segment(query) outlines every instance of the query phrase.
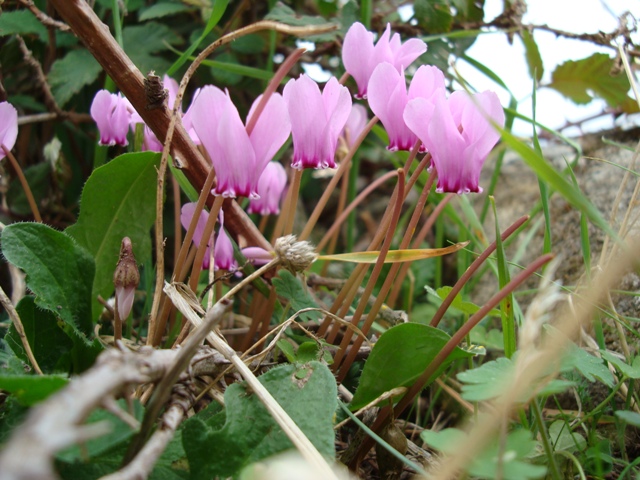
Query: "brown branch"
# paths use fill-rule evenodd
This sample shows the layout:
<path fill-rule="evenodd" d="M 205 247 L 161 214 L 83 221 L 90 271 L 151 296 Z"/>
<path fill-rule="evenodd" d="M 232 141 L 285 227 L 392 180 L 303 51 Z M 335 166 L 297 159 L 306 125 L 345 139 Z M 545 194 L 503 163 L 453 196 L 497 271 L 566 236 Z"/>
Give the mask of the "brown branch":
<path fill-rule="evenodd" d="M 83 0 L 51 0 L 52 4 L 116 84 L 160 141 L 164 142 L 170 121 L 170 112 L 167 108 L 148 110 L 144 86 L 144 77 L 111 35 L 107 26 L 100 21 L 87 2 Z M 198 191 L 202 189 L 208 172 L 211 166 L 194 146 L 182 125 L 177 124 L 172 142 L 172 152 L 175 164 L 180 168 L 191 183 Z M 240 206 L 235 201 L 225 201 L 225 226 L 235 235 L 246 239 L 249 244 L 268 249 L 270 245 Z M 207 203 L 212 204 L 214 197 L 210 195 Z"/>
<path fill-rule="evenodd" d="M 144 347 L 137 351 L 110 349 L 101 354 L 93 367 L 82 375 L 72 379 L 66 387 L 31 409 L 25 423 L 15 431 L 0 453 L 0 469 L 3 478 L 22 480 L 38 478 L 57 478 L 54 468 L 54 457 L 57 452 L 73 444 L 107 433 L 100 424 L 82 425 L 90 413 L 104 404 L 106 398 L 123 395 L 133 386 L 154 382 L 162 378 L 175 362 L 180 350 L 157 350 Z M 218 375 L 229 363 L 217 352 L 207 347 L 202 347 L 190 364 L 189 372 L 191 376 Z M 154 463 L 155 459 L 149 457 L 148 462 Z"/>
<path fill-rule="evenodd" d="M 64 32 L 70 31 L 72 29 L 68 25 L 63 22 L 53 19 L 37 8 L 32 0 L 20 0 L 18 1 L 27 7 L 42 24 L 48 27 L 52 27 Z"/>

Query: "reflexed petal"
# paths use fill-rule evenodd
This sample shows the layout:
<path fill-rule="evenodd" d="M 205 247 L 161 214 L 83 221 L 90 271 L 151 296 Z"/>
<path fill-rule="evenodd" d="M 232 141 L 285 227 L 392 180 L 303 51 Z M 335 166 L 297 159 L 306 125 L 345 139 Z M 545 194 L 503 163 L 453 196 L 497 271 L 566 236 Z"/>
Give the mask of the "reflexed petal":
<path fill-rule="evenodd" d="M 131 116 L 127 108 L 127 103 L 119 93 L 117 96 L 112 96 L 112 99 L 115 98 L 115 107 L 111 116 L 110 123 L 111 125 L 112 137 L 118 145 L 124 146 L 128 145 L 127 136 Z"/>
<path fill-rule="evenodd" d="M 251 262 L 256 265 L 263 265 L 275 258 L 275 254 L 259 247 L 246 247 L 241 250 L 242 254 Z"/>
<path fill-rule="evenodd" d="M 17 111 L 10 103 L 5 101 L 0 103 L 0 142 L 7 150 L 11 150 L 14 146 L 17 138 L 18 130 L 18 118 Z M 0 159 L 2 159 L 6 156 L 4 150 L 0 147 Z"/>
<path fill-rule="evenodd" d="M 320 123 L 324 109 L 322 97 L 318 85 L 309 77 L 303 74 L 297 79 L 292 79 L 284 86 L 283 97 L 287 104 L 291 124 L 294 148 L 294 155 L 292 165 L 295 168 L 315 167 L 317 153 L 321 142 L 319 133 L 324 129 L 326 124 Z M 309 112 L 314 112 L 313 116 Z"/>
<path fill-rule="evenodd" d="M 276 93 L 271 96 L 253 129 L 250 136 L 251 143 L 253 146 L 257 164 L 255 169 L 262 172 L 269 162 L 282 146 L 288 138 L 291 132 L 291 124 L 286 102 L 281 95 Z M 255 108 L 262 97 L 262 94 L 254 102 L 247 117 L 249 120 L 252 116 Z"/>
<path fill-rule="evenodd" d="M 163 144 L 159 141 L 155 135 L 149 127 L 145 125 L 144 128 L 144 137 L 142 149 L 144 151 L 163 152 Z"/>
<path fill-rule="evenodd" d="M 222 226 L 215 240 L 214 252 L 215 262 L 215 269 L 220 269 L 229 271 L 233 271 L 237 270 L 237 262 L 235 262 L 233 245 L 227 233 Z"/>
<path fill-rule="evenodd" d="M 165 74 L 163 78 L 163 87 L 168 91 L 167 104 L 169 110 L 173 110 L 175 101 L 179 88 L 178 82 L 174 79 Z M 182 112 L 182 106 L 180 106 L 179 111 Z"/>
<path fill-rule="evenodd" d="M 283 166 L 277 162 L 269 162 L 259 179 L 258 186 L 258 193 L 261 198 L 251 200 L 248 209 L 248 213 L 257 213 L 263 215 L 275 214 L 280 214 L 280 203 L 286 186 L 287 178 L 286 172 Z"/>
<path fill-rule="evenodd" d="M 353 145 L 358 137 L 364 129 L 368 121 L 367 109 L 363 105 L 357 104 L 353 104 L 346 124 L 341 135 L 347 139 L 348 139 L 349 146 Z"/>
<path fill-rule="evenodd" d="M 350 27 L 345 36 L 342 49 L 342 58 L 345 69 L 354 79 L 358 86 L 358 96 L 362 97 L 366 95 L 368 81 L 371 74 L 370 60 L 372 57 L 374 49 L 374 36 L 372 32 L 367 31 L 363 24 L 356 22 Z"/>
<path fill-rule="evenodd" d="M 256 171 L 255 153 L 238 112 L 229 98 L 217 124 L 217 142 L 219 146 L 219 151 L 209 152 L 216 170 L 217 182 L 215 193 L 227 197 L 234 197 L 238 196 L 253 197 L 257 195 L 257 184 L 260 172 Z"/>
<path fill-rule="evenodd" d="M 133 303 L 135 296 L 135 292 L 136 288 L 133 286 L 129 287 L 120 287 L 115 289 L 115 295 L 117 299 L 118 312 L 119 318 L 123 321 L 127 319 L 132 308 Z"/>
<path fill-rule="evenodd" d="M 114 145 L 115 141 L 112 136 L 110 119 L 114 106 L 115 95 L 112 95 L 108 90 L 100 90 L 95 95 L 90 108 L 90 113 L 97 125 L 100 135 L 100 145 Z"/>
<path fill-rule="evenodd" d="M 445 89 L 445 81 L 443 72 L 438 68 L 434 66 L 428 66 L 424 65 L 419 67 L 411 81 L 408 92 L 409 99 L 412 99 L 420 97 L 429 99 L 440 89 Z"/>
<path fill-rule="evenodd" d="M 189 110 L 191 123 L 197 135 L 201 140 L 205 148 L 210 155 L 219 150 L 216 132 L 222 112 L 223 105 L 229 100 L 225 93 L 216 87 L 210 86 L 206 86 L 201 89 L 199 94 L 193 101 Z"/>
<path fill-rule="evenodd" d="M 323 90 L 322 97 L 329 129 L 329 136 L 332 146 L 332 150 L 335 154 L 335 147 L 340 133 L 344 127 L 350 114 L 352 105 L 351 96 L 347 88 L 339 84 L 337 78 L 333 77 L 326 83 Z"/>
<path fill-rule="evenodd" d="M 421 55 L 427 51 L 427 46 L 425 42 L 416 38 L 408 40 L 397 49 L 394 53 L 394 64 L 396 68 L 407 67 L 417 59 Z"/>

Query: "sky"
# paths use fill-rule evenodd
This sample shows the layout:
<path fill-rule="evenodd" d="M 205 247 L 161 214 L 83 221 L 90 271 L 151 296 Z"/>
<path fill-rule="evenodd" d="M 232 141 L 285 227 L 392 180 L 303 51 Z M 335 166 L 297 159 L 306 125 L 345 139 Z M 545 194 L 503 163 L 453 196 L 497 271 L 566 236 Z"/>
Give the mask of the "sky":
<path fill-rule="evenodd" d="M 610 32 L 618 26 L 617 16 L 628 10 L 640 21 L 640 0 L 529 0 L 527 12 L 523 19 L 524 24 L 546 24 L 551 27 L 577 33 L 594 33 L 598 31 Z M 532 81 L 529 75 L 524 55 L 524 47 L 519 39 L 515 38 L 512 46 L 507 42 L 504 34 L 482 34 L 466 53 L 490 68 L 504 81 L 519 102 L 518 112 L 530 116 L 532 111 L 531 105 Z M 544 75 L 540 85 L 548 84 L 556 66 L 568 60 L 578 60 L 589 56 L 596 52 L 603 52 L 613 56 L 614 50 L 597 46 L 592 43 L 556 37 L 553 33 L 536 30 L 533 35 L 543 59 Z M 537 91 L 537 121 L 554 129 L 563 126 L 568 122 L 579 121 L 601 112 L 605 103 L 599 99 L 583 106 L 578 106 L 552 89 L 543 87 Z M 504 106 L 508 104 L 509 94 L 464 61 L 458 61 L 455 68 L 479 91 L 487 89 L 496 90 Z M 595 131 L 614 127 L 612 116 L 584 123 L 583 131 Z M 485 0 L 485 20 L 494 19 L 502 10 L 502 0 Z M 531 135 L 531 124 L 519 121 L 514 126 L 515 133 L 521 135 Z M 618 120 L 617 125 L 640 125 L 640 115 Z M 566 135 L 578 135 L 582 132 L 575 126 L 563 131 Z"/>

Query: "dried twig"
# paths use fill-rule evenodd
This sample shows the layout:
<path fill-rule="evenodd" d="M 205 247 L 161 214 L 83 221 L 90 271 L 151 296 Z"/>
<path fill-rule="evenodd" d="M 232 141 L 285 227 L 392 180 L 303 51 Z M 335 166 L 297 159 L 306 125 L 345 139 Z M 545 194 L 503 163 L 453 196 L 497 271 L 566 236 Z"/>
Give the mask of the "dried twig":
<path fill-rule="evenodd" d="M 33 354 L 25 332 L 24 327 L 18 314 L 10 299 L 8 297 L 2 288 L 0 286 L 0 302 L 7 312 L 21 340 L 23 347 L 28 358 L 34 369 L 38 374 L 42 375 L 43 373 L 38 364 Z"/>
<path fill-rule="evenodd" d="M 64 32 L 72 30 L 69 26 L 63 22 L 54 19 L 50 17 L 40 10 L 37 7 L 32 0 L 20 0 L 18 1 L 28 8 L 42 24 L 48 27 L 52 27 Z"/>

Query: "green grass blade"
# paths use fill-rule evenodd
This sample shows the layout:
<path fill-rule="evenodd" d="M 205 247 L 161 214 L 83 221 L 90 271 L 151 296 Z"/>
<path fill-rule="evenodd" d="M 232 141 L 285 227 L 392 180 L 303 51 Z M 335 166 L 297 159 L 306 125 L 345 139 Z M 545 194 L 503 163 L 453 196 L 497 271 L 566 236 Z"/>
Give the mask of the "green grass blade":
<path fill-rule="evenodd" d="M 221 19 L 227 7 L 229 0 L 215 0 L 210 17 L 204 30 L 200 36 L 174 63 L 167 72 L 167 75 L 171 76 L 184 64 L 198 47 L 200 44 L 213 29 Z"/>
<path fill-rule="evenodd" d="M 506 358 L 511 358 L 516 350 L 516 339 L 514 315 L 513 304 L 513 293 L 511 292 L 501 301 L 501 312 L 504 350 Z M 496 240 L 496 252 L 498 271 L 499 288 L 502 289 L 510 282 L 510 276 L 508 271 L 506 258 L 501 237 L 501 230 L 499 225 L 495 199 L 491 196 L 490 199 L 495 220 Z"/>

